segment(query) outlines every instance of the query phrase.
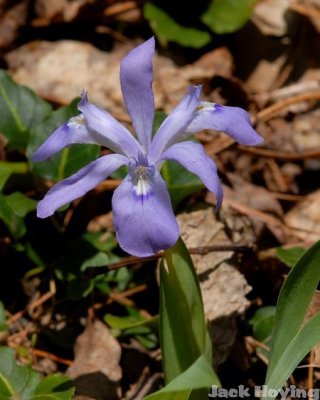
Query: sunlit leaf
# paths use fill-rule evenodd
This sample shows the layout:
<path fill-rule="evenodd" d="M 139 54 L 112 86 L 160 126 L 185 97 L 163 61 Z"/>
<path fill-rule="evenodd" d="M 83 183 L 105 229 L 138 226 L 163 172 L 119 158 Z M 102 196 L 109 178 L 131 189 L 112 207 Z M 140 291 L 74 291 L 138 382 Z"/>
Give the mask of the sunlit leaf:
<path fill-rule="evenodd" d="M 196 29 L 192 27 L 186 27 L 179 24 L 173 19 L 163 10 L 151 2 L 147 2 L 144 7 L 144 17 L 148 20 L 151 27 L 161 44 L 165 47 L 170 42 L 174 42 L 186 47 L 201 48 L 210 42 L 211 38 L 210 33 Z"/>
<path fill-rule="evenodd" d="M 241 28 L 249 19 L 253 10 L 253 7 L 257 0 L 212 0 L 208 8 L 201 18 L 202 22 L 206 24 L 214 33 L 223 34 L 227 33 L 231 33 Z"/>

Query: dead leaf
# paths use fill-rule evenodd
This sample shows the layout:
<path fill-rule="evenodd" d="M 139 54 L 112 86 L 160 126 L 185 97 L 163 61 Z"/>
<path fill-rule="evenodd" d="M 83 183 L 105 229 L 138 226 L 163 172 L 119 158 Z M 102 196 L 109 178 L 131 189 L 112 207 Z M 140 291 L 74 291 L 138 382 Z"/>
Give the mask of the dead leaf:
<path fill-rule="evenodd" d="M 121 355 L 121 348 L 117 340 L 113 337 L 105 324 L 100 321 L 96 320 L 93 322 L 89 322 L 83 333 L 77 338 L 75 346 L 75 359 L 73 364 L 67 371 L 67 375 L 72 378 L 76 387 L 76 394 L 92 397 L 97 400 L 120 399 L 120 387 L 119 382 L 122 376 L 122 372 L 119 363 Z"/>
<path fill-rule="evenodd" d="M 286 15 L 288 11 L 290 4 L 290 0 L 265 0 L 257 3 L 253 10 L 252 20 L 262 33 L 266 35 L 279 36 L 283 36 L 287 31 L 287 22 Z"/>
<path fill-rule="evenodd" d="M 22 0 L 13 5 L 11 1 L 4 1 L 4 4 L 1 5 L 0 14 L 0 49 L 4 49 L 9 47 L 13 42 L 17 36 L 19 28 L 25 24 L 27 19 L 27 15 L 28 7 L 27 1 Z"/>
<path fill-rule="evenodd" d="M 294 235 L 298 238 L 302 240 L 315 241 L 319 239 L 320 235 L 320 215 L 319 211 L 320 195 L 320 190 L 317 190 L 306 197 L 294 207 L 285 215 L 284 220 L 286 224 L 292 231 Z"/>
<path fill-rule="evenodd" d="M 304 323 L 306 323 L 314 316 L 320 312 L 320 291 L 317 290 L 314 294 L 312 298 L 311 302 L 308 308 L 307 313 L 304 319 Z M 320 343 L 313 348 L 314 352 L 313 366 L 314 365 L 316 365 L 320 367 Z"/>
<path fill-rule="evenodd" d="M 90 44 L 68 40 L 53 42 L 31 42 L 7 54 L 6 59 L 12 76 L 18 83 L 26 85 L 48 100 L 63 104 L 67 104 L 80 94 L 82 88 L 88 90 L 91 101 L 102 107 L 111 111 L 117 117 L 129 121 L 123 102 L 119 79 L 119 68 L 121 60 L 131 47 L 127 44 L 118 45 L 110 53 L 99 50 Z M 156 107 L 169 113 L 187 92 L 190 84 L 201 82 L 205 79 L 209 79 L 216 75 L 231 77 L 233 66 L 232 58 L 229 51 L 225 47 L 208 53 L 192 64 L 181 67 L 176 66 L 171 59 L 155 54 L 154 61 L 154 87 Z"/>
<path fill-rule="evenodd" d="M 226 360 L 234 343 L 237 332 L 237 318 L 243 314 L 250 304 L 245 296 L 251 289 L 244 277 L 231 262 L 232 251 L 221 252 L 217 251 L 202 255 L 193 254 L 192 256 L 199 278 L 204 304 L 205 313 L 210 323 L 212 328 L 214 355 L 214 361 L 215 365 L 219 365 Z M 181 235 L 188 248 L 193 248 L 215 245 L 232 245 L 224 230 L 224 226 L 216 220 L 213 208 L 196 211 L 179 215 L 178 219 L 181 231 Z"/>

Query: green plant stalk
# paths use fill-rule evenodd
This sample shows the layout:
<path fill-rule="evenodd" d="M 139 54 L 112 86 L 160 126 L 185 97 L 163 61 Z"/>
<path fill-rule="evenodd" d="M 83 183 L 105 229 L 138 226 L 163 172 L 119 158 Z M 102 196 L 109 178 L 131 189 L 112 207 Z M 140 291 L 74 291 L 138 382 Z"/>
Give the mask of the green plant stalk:
<path fill-rule="evenodd" d="M 20 174 L 24 174 L 29 172 L 29 166 L 27 162 L 14 162 L 4 161 L 0 160 L 0 169 L 7 170 L 11 172 L 12 173 Z"/>

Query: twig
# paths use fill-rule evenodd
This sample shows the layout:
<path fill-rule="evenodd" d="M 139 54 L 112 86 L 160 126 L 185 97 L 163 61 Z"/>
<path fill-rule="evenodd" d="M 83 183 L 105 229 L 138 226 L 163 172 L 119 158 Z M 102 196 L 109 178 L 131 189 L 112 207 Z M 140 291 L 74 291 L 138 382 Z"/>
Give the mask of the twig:
<path fill-rule="evenodd" d="M 31 348 L 31 352 L 37 356 L 44 358 L 47 358 L 64 365 L 71 366 L 73 362 L 73 361 L 62 358 L 53 354 L 39 349 L 33 348 Z"/>
<path fill-rule="evenodd" d="M 287 99 L 281 100 L 274 104 L 264 109 L 257 113 L 256 119 L 261 121 L 265 121 L 270 119 L 280 112 L 288 107 L 288 106 L 305 101 L 320 100 L 320 90 L 315 90 L 317 91 L 313 91 L 306 93 L 297 95 Z"/>
<path fill-rule="evenodd" d="M 32 303 L 25 309 L 20 311 L 13 315 L 8 318 L 6 322 L 7 324 L 11 324 L 17 321 L 18 320 L 28 311 L 30 312 L 51 298 L 55 295 L 55 292 L 53 291 L 49 291 L 43 295 L 38 299 Z"/>
<path fill-rule="evenodd" d="M 247 147 L 240 145 L 237 147 L 243 151 L 249 153 L 268 158 L 272 158 L 279 159 L 286 161 L 302 160 L 306 159 L 315 158 L 320 158 L 320 148 L 316 149 L 306 150 L 298 152 L 288 152 L 268 149 Z"/>

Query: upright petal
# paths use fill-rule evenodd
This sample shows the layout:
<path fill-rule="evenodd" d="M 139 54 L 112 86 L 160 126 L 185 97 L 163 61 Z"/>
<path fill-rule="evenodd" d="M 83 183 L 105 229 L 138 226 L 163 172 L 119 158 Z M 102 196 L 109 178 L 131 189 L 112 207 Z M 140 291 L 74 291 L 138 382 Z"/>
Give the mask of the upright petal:
<path fill-rule="evenodd" d="M 116 153 L 125 155 L 129 157 L 137 158 L 138 154 L 142 151 L 141 147 L 135 138 L 129 131 L 107 112 L 92 104 L 88 100 L 86 92 L 83 92 L 78 108 L 83 114 L 89 129 L 97 132 L 106 139 L 104 145 Z"/>
<path fill-rule="evenodd" d="M 263 142 L 263 138 L 253 129 L 248 113 L 244 110 L 242 108 L 225 106 L 207 102 L 202 102 L 196 113 L 195 117 L 187 129 L 187 133 L 194 133 L 204 129 L 211 129 L 225 132 L 237 142 L 244 145 L 256 145 Z"/>
<path fill-rule="evenodd" d="M 44 161 L 67 146 L 74 144 L 96 144 L 105 145 L 105 141 L 103 137 L 96 132 L 89 130 L 85 122 L 84 116 L 81 114 L 71 118 L 65 123 L 53 132 L 32 156 L 32 161 L 37 162 Z"/>
<path fill-rule="evenodd" d="M 189 141 L 178 143 L 173 145 L 162 154 L 160 162 L 164 160 L 172 160 L 179 163 L 189 171 L 197 175 L 208 189 L 215 194 L 217 201 L 217 209 L 222 205 L 223 193 L 217 172 L 217 167 L 213 161 L 205 152 L 203 146 L 197 143 Z"/>
<path fill-rule="evenodd" d="M 130 51 L 126 57 L 122 60 L 120 70 L 120 81 L 124 99 L 126 106 L 139 140 L 146 153 L 147 152 L 151 139 L 155 107 L 154 102 L 154 98 L 152 88 L 153 75 L 152 58 L 154 53 L 155 43 L 153 36 L 152 38 Z"/>
<path fill-rule="evenodd" d="M 201 86 L 193 86 L 188 93 L 164 121 L 155 135 L 150 147 L 148 158 L 153 162 L 157 162 L 162 152 L 182 138 L 185 134 L 185 129 L 195 117 L 195 111 L 200 104 Z"/>
<path fill-rule="evenodd" d="M 156 169 L 152 181 L 147 189 L 149 195 L 146 195 L 142 189 L 141 195 L 137 195 L 142 187 L 135 188 L 130 175 L 128 175 L 114 193 L 112 202 L 113 206 L 113 222 L 116 229 L 117 237 L 120 245 L 124 250 L 130 254 L 141 257 L 149 256 L 161 250 L 166 249 L 174 245 L 179 236 L 179 229 L 172 209 L 170 197 L 165 183 Z"/>
<path fill-rule="evenodd" d="M 85 194 L 96 186 L 121 166 L 128 164 L 130 160 L 124 156 L 116 154 L 113 154 L 104 156 L 90 163 L 68 178 L 61 181 L 50 189 L 45 196 L 44 199 L 39 202 L 37 208 L 37 216 L 41 218 L 45 218 L 51 215 L 60 207 L 67 204 L 77 198 Z"/>

